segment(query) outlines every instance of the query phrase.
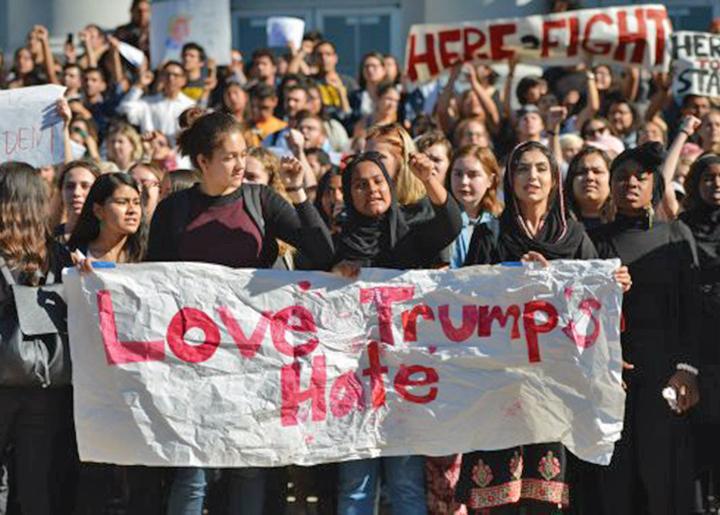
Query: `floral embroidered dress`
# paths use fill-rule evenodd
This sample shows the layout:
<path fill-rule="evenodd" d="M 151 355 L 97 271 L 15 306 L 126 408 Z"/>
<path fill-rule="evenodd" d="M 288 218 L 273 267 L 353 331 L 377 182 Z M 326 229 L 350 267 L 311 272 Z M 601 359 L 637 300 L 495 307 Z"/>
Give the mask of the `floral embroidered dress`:
<path fill-rule="evenodd" d="M 543 503 L 543 512 L 550 513 L 558 506 L 569 506 L 570 491 L 567 480 L 566 450 L 560 442 L 527 445 L 492 451 L 478 451 L 463 455 L 460 479 L 456 491 L 456 499 L 466 504 L 469 512 L 481 512 L 490 508 L 519 503 L 526 504 Z M 562 179 L 556 164 L 548 157 L 548 163 L 559 189 L 549 200 L 543 223 L 533 236 L 528 229 L 520 208 L 521 201 L 514 192 L 514 178 L 518 171 L 519 158 L 524 152 L 538 151 L 548 155 L 548 150 L 537 143 L 525 142 L 518 146 L 510 155 L 504 181 L 506 207 L 500 218 L 499 234 L 495 235 L 486 223 L 477 227 L 472 236 L 465 265 L 494 264 L 519 260 L 529 251 L 538 252 L 548 260 L 563 259 L 591 259 L 597 257 L 597 251 L 580 223 L 567 219 L 563 204 Z"/>
<path fill-rule="evenodd" d="M 565 451 L 562 445 L 557 442 L 547 444 L 537 444 L 496 451 L 480 451 L 463 456 L 461 476 L 456 491 L 457 499 L 465 502 L 469 511 L 476 511 L 516 503 L 524 499 L 565 506 L 569 506 L 569 488 L 565 478 L 566 470 Z"/>

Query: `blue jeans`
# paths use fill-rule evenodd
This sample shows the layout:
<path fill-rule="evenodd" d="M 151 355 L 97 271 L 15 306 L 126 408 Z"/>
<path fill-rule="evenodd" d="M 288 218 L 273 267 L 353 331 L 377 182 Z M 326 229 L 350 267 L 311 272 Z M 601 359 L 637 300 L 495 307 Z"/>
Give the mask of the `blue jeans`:
<path fill-rule="evenodd" d="M 393 515 L 427 515 L 424 468 L 425 458 L 421 456 L 398 456 L 359 460 L 340 463 L 338 467 L 339 475 L 338 515 L 374 515 L 381 465 L 384 472 L 384 478 Z"/>
<path fill-rule="evenodd" d="M 202 515 L 207 482 L 205 469 L 188 467 L 176 469 L 169 494 L 167 515 Z"/>
<path fill-rule="evenodd" d="M 262 515 L 264 506 L 266 476 L 268 468 L 248 467 L 227 470 L 229 477 L 229 515 Z"/>

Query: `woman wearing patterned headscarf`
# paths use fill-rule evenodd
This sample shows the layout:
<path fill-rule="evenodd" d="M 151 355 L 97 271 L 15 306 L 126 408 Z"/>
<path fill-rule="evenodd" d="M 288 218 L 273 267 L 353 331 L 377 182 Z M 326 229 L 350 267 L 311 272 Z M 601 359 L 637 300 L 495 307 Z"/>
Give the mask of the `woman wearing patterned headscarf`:
<path fill-rule="evenodd" d="M 581 223 L 567 217 L 562 189 L 562 181 L 557 162 L 547 147 L 537 142 L 526 142 L 519 145 L 510 155 L 504 181 L 506 207 L 500 218 L 499 234 L 495 234 L 488 226 L 480 225 L 473 234 L 465 265 L 486 264 L 523 260 L 590 259 L 598 256 Z M 520 513 L 521 508 L 533 513 L 553 513 L 569 504 L 570 491 L 567 479 L 566 449 L 560 442 L 550 442 L 494 451 L 479 451 L 463 455 L 461 476 L 456 492 L 457 499 L 465 504 L 471 513 L 483 513 L 489 509 L 493 513 Z"/>

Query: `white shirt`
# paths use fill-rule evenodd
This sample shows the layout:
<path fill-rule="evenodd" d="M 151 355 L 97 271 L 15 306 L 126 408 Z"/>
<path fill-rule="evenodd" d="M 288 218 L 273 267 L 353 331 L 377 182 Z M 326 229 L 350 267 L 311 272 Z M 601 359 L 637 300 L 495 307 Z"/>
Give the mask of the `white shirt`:
<path fill-rule="evenodd" d="M 140 126 L 143 133 L 155 130 L 162 132 L 173 142 L 179 130 L 178 118 L 182 112 L 195 105 L 194 101 L 181 92 L 175 99 L 168 98 L 162 94 L 156 94 L 143 97 L 142 88 L 132 87 L 124 97 L 117 109 L 118 113 L 126 115 L 131 124 Z"/>

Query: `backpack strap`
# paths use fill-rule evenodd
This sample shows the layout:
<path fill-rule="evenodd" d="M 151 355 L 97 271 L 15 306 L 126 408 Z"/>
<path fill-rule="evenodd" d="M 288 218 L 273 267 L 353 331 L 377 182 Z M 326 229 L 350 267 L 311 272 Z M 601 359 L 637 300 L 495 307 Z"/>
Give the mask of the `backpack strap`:
<path fill-rule="evenodd" d="M 242 196 L 245 208 L 248 214 L 259 230 L 262 237 L 265 238 L 265 221 L 263 213 L 263 207 L 261 194 L 263 187 L 255 185 L 244 184 L 242 187 Z"/>
<path fill-rule="evenodd" d="M 181 190 L 174 195 L 174 201 L 171 216 L 171 232 L 173 244 L 177 248 L 179 244 L 181 236 L 187 225 L 190 214 L 190 200 L 189 195 L 190 189 L 186 190 Z"/>

